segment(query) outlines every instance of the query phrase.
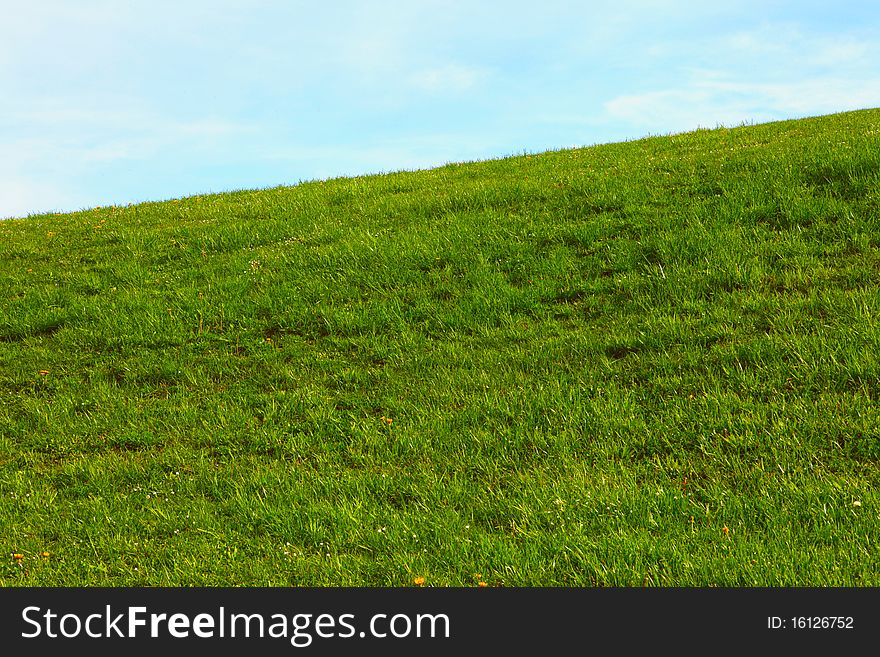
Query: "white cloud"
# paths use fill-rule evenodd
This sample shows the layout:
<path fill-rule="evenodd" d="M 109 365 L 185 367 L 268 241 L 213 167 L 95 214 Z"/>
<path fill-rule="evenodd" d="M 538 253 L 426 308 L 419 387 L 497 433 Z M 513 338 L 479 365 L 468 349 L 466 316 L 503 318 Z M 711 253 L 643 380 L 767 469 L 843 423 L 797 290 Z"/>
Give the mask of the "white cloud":
<path fill-rule="evenodd" d="M 880 80 L 845 79 L 828 77 L 823 77 L 783 83 L 714 82 L 705 84 L 705 88 L 712 93 L 713 98 L 728 98 L 738 99 L 741 104 L 764 107 L 779 114 L 803 115 L 808 114 L 821 114 L 880 106 Z"/>
<path fill-rule="evenodd" d="M 792 118 L 880 106 L 880 81 L 877 77 L 876 61 L 880 61 L 880 47 L 867 31 L 861 31 L 855 26 L 850 30 L 831 33 L 808 31 L 794 21 L 762 24 L 715 38 L 707 37 L 690 42 L 672 41 L 654 46 L 665 61 L 678 65 L 673 69 L 680 77 L 671 76 L 651 89 L 630 93 L 619 93 L 603 104 L 607 119 L 625 121 L 640 132 L 675 132 L 694 128 Z"/>
<path fill-rule="evenodd" d="M 80 200 L 75 198 L 73 194 L 56 186 L 54 182 L 2 175 L 0 179 L 0 219 L 23 217 L 32 214 L 61 211 L 68 211 L 80 207 Z"/>
<path fill-rule="evenodd" d="M 726 100 L 717 97 L 706 89 L 692 88 L 681 88 L 646 93 L 618 96 L 605 103 L 604 108 L 606 115 L 614 121 L 626 121 L 642 134 L 676 132 L 694 129 L 698 127 L 714 127 L 719 124 L 728 125 L 737 124 L 747 120 L 766 120 L 769 116 L 757 116 L 751 108 L 743 105 L 733 106 Z"/>
<path fill-rule="evenodd" d="M 721 40 L 721 50 L 733 59 L 744 57 L 761 62 L 766 66 L 792 68 L 799 71 L 809 67 L 873 66 L 880 52 L 875 39 L 868 35 L 855 32 L 834 34 L 819 34 L 806 31 L 795 23 L 765 23 L 755 28 L 734 33 Z"/>
<path fill-rule="evenodd" d="M 209 116 L 187 119 L 165 116 L 140 109 L 108 109 L 91 111 L 88 100 L 71 99 L 67 102 L 38 104 L 33 113 L 21 112 L 11 114 L 13 131 L 0 131 L 0 216 L 5 217 L 62 209 L 68 211 L 105 202 L 120 195 L 114 186 L 123 166 L 138 162 L 138 167 L 165 168 L 170 164 L 189 158 L 204 165 L 237 156 L 241 144 L 261 132 L 258 124 Z M 82 190 L 76 193 L 65 191 L 59 185 L 67 189 Z M 176 154 L 169 161 L 168 153 Z"/>
<path fill-rule="evenodd" d="M 286 145 L 262 152 L 263 160 L 278 162 L 279 168 L 292 165 L 314 171 L 314 177 L 321 178 L 331 176 L 348 175 L 436 167 L 447 163 L 490 157 L 494 145 L 490 138 L 475 138 L 471 135 L 448 133 L 434 133 L 412 137 L 381 140 L 355 146 L 341 145 L 313 146 L 304 144 L 296 146 Z"/>
<path fill-rule="evenodd" d="M 809 59 L 816 64 L 827 67 L 856 64 L 865 64 L 875 61 L 872 59 L 877 52 L 876 45 L 852 38 L 841 38 L 839 39 L 826 39 L 821 42 L 815 52 L 809 55 Z"/>
<path fill-rule="evenodd" d="M 409 79 L 411 84 L 418 89 L 433 93 L 461 93 L 472 89 L 486 79 L 488 72 L 484 69 L 453 64 L 440 67 L 422 70 L 411 75 Z"/>
<path fill-rule="evenodd" d="M 67 98 L 34 104 L 33 110 L 6 113 L 18 137 L 6 137 L 0 131 L 0 152 L 6 162 L 61 161 L 61 154 L 66 164 L 74 167 L 85 162 L 144 157 L 162 148 L 208 148 L 226 138 L 252 134 L 259 130 L 258 124 L 247 121 L 235 121 L 209 115 L 192 119 L 185 119 L 167 116 L 139 108 L 134 105 L 117 109 L 95 108 L 89 99 Z"/>
<path fill-rule="evenodd" d="M 656 132 L 682 131 L 699 127 L 714 127 L 719 124 L 729 126 L 748 121 L 763 121 L 825 114 L 880 106 L 880 80 L 817 78 L 787 82 L 748 82 L 726 81 L 715 75 L 676 88 L 639 94 L 617 96 L 604 104 L 605 113 L 611 118 L 626 121 L 643 131 Z"/>

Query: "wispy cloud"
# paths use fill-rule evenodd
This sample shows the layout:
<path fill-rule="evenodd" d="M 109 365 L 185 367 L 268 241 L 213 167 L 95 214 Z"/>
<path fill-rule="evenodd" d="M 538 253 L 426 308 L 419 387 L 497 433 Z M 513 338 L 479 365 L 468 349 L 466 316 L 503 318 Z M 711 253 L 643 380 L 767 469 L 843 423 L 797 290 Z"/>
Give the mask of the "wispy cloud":
<path fill-rule="evenodd" d="M 52 178 L 47 180 L 31 177 L 16 177 L 0 168 L 0 198 L 3 202 L 0 206 L 0 219 L 26 216 L 30 214 L 59 211 L 68 211 L 86 206 L 90 200 L 88 195 L 82 195 L 78 198 L 74 192 L 58 187 Z"/>
<path fill-rule="evenodd" d="M 791 118 L 880 106 L 880 81 L 842 80 L 828 77 L 788 83 L 771 83 L 706 80 L 696 80 L 679 88 L 636 94 L 618 96 L 605 103 L 604 108 L 610 119 L 626 121 L 644 132 L 666 132 L 721 125 L 731 126 L 746 122 Z"/>
<path fill-rule="evenodd" d="M 59 107 L 38 109 L 34 112 L 13 114 L 17 135 L 0 133 L 0 157 L 8 164 L 26 165 L 36 162 L 64 162 L 73 168 L 93 162 L 111 162 L 118 159 L 145 158 L 161 150 L 207 150 L 223 148 L 224 140 L 250 135 L 259 131 L 259 126 L 253 122 L 233 121 L 209 115 L 192 119 L 180 119 L 138 109 L 130 111 L 110 110 L 86 110 L 74 101 L 69 108 Z"/>
<path fill-rule="evenodd" d="M 413 74 L 409 78 L 410 83 L 418 89 L 433 93 L 462 93 L 473 89 L 488 78 L 488 71 L 483 68 L 467 66 L 456 64 L 451 64 L 440 67 L 421 70 Z"/>
<path fill-rule="evenodd" d="M 655 45 L 655 55 L 677 62 L 680 75 L 651 90 L 617 94 L 602 104 L 609 121 L 625 121 L 641 132 L 665 132 L 757 121 L 789 118 L 880 106 L 880 82 L 876 74 L 876 62 L 880 60 L 880 45 L 858 31 L 828 35 L 808 31 L 794 22 L 762 24 L 749 30 L 741 30 L 693 43 L 669 42 Z"/>
<path fill-rule="evenodd" d="M 872 65 L 879 49 L 876 40 L 869 35 L 861 35 L 857 29 L 855 33 L 833 34 L 818 34 L 807 31 L 796 22 L 766 23 L 749 30 L 737 31 L 722 40 L 721 46 L 729 51 L 730 56 L 771 63 L 773 67 L 790 66 L 800 70 L 812 68 Z"/>

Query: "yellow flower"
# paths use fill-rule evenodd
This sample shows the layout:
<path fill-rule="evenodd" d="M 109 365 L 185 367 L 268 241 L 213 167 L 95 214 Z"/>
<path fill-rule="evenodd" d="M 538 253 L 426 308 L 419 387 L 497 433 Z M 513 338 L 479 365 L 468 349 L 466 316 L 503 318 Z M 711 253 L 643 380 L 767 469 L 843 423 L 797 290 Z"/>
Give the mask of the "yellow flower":
<path fill-rule="evenodd" d="M 487 587 L 489 586 L 487 582 L 481 580 L 481 581 L 478 582 L 478 587 Z"/>
<path fill-rule="evenodd" d="M 414 578 L 413 583 L 418 586 L 421 586 L 425 584 L 426 580 L 426 578 L 422 576 L 419 576 Z"/>
<path fill-rule="evenodd" d="M 25 556 L 21 553 L 13 553 L 12 558 L 17 561 L 21 561 L 24 557 Z"/>

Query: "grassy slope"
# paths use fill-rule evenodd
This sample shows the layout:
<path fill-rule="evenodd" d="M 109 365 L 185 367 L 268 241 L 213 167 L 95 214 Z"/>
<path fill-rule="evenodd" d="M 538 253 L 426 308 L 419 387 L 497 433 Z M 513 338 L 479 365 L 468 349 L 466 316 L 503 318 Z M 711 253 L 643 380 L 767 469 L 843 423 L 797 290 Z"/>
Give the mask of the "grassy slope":
<path fill-rule="evenodd" d="M 880 110 L 710 131 L 442 168 L 0 222 L 0 554 L 0 583 L 11 585 L 407 585 L 419 574 L 431 585 L 693 585 L 880 585 L 880 412 L 876 403 L 880 386 Z"/>

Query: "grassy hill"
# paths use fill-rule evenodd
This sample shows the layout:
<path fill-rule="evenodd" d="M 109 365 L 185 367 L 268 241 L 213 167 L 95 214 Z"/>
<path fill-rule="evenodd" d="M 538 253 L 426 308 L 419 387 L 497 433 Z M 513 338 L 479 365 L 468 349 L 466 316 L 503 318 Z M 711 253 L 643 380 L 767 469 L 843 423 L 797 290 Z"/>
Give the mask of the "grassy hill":
<path fill-rule="evenodd" d="M 880 586 L 880 148 L 880 109 L 801 120 L 715 130 L 438 168 L 0 222 L 0 577 L 2 585 L 354 585 L 409 586 L 420 576 L 427 585 Z"/>

